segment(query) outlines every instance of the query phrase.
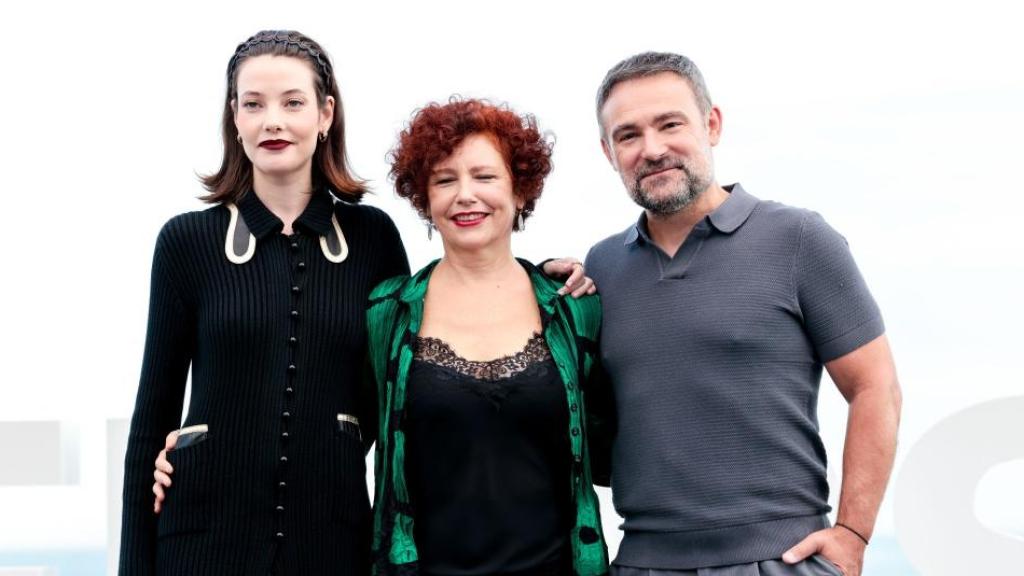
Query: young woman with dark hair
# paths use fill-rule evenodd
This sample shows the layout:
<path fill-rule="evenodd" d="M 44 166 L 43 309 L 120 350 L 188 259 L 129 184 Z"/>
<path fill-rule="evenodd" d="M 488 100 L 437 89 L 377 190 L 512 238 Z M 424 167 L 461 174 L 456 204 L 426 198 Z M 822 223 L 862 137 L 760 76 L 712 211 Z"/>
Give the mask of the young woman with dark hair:
<path fill-rule="evenodd" d="M 371 389 L 362 394 L 365 351 L 365 304 L 371 288 L 384 279 L 409 270 L 404 249 L 392 220 L 379 209 L 356 204 L 366 189 L 346 165 L 342 101 L 329 57 L 317 43 L 296 31 L 260 32 L 239 45 L 229 64 L 223 116 L 224 159 L 219 171 L 203 179 L 212 208 L 171 218 L 159 234 L 153 261 L 149 317 L 143 367 L 126 457 L 120 573 L 125 575 L 362 574 L 369 570 L 370 509 L 365 485 L 365 449 L 372 442 L 376 405 Z M 165 434 L 179 427 L 187 377 L 191 368 L 191 395 L 181 441 L 166 457 L 175 470 L 172 494 L 157 517 L 153 504 L 153 458 L 165 445 Z"/>

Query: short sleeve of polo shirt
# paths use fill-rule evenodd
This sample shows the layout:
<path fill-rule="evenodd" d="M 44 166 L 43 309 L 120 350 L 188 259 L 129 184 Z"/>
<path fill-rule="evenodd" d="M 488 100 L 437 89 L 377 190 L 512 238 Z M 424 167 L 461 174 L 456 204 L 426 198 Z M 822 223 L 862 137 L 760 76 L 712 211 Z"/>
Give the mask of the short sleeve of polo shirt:
<path fill-rule="evenodd" d="M 808 212 L 803 221 L 794 269 L 796 298 L 805 328 L 821 362 L 828 362 L 855 350 L 884 333 L 884 326 L 880 311 L 855 263 L 845 238 L 836 231 L 817 213 Z"/>

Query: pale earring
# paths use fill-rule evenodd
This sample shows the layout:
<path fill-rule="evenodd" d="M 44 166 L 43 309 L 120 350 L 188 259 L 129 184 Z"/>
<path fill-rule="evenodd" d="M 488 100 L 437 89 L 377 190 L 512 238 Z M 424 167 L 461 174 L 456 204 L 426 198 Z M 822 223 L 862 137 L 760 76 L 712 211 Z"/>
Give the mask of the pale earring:
<path fill-rule="evenodd" d="M 516 230 L 520 231 L 524 230 L 525 223 L 524 222 L 525 219 L 523 210 L 518 210 L 516 218 Z"/>
<path fill-rule="evenodd" d="M 239 144 L 242 144 L 242 139 L 239 133 L 237 136 L 236 134 L 236 139 Z"/>
<path fill-rule="evenodd" d="M 427 233 L 428 241 L 432 240 L 432 234 L 435 227 L 433 222 L 431 221 L 427 221 Z"/>

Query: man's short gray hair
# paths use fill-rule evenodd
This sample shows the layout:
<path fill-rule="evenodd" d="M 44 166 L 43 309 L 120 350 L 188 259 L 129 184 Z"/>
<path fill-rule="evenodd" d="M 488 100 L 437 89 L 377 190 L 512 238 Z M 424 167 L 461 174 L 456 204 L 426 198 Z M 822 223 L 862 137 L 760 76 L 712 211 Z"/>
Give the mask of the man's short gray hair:
<path fill-rule="evenodd" d="M 657 52 L 644 52 L 624 59 L 608 71 L 598 90 L 596 102 L 597 119 L 604 138 L 604 130 L 601 114 L 603 108 L 613 88 L 619 83 L 637 78 L 646 77 L 667 72 L 674 73 L 687 80 L 696 98 L 696 102 L 705 119 L 709 116 L 712 105 L 709 93 L 700 70 L 692 60 L 681 54 Z"/>

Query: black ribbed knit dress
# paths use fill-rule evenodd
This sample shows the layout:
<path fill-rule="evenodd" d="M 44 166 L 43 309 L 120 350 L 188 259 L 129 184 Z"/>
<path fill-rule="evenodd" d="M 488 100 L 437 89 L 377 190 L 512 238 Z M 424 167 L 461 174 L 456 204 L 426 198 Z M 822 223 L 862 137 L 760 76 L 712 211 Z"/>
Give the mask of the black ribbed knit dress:
<path fill-rule="evenodd" d="M 281 235 L 282 223 L 250 192 L 237 205 L 256 242 L 255 253 L 247 263 L 231 263 L 224 253 L 230 214 L 224 205 L 178 216 L 167 223 L 159 235 L 153 261 L 149 318 L 143 366 L 126 458 L 120 570 L 121 575 L 355 575 L 369 572 L 370 513 L 365 482 L 364 447 L 357 437 L 338 425 L 338 414 L 359 415 L 367 446 L 375 429 L 375 397 L 362 386 L 365 348 L 365 305 L 371 288 L 388 277 L 408 273 L 407 259 L 394 223 L 380 209 L 334 202 L 325 192 L 317 192 L 295 224 L 293 236 Z M 160 515 L 153 514 L 153 463 L 170 429 L 204 423 L 210 429 L 205 440 L 167 455 L 175 471 Z M 347 259 L 331 263 L 322 252 L 320 238 L 331 233 L 334 213 L 350 249 Z M 179 423 L 190 366 L 193 388 L 186 421 Z"/>

